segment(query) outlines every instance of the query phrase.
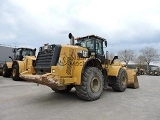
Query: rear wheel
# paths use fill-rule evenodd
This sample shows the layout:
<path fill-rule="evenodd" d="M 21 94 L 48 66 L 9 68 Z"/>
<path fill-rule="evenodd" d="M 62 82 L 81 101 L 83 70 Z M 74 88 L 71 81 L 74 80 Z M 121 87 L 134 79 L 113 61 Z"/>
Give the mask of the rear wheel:
<path fill-rule="evenodd" d="M 21 80 L 19 76 L 19 69 L 18 65 L 14 64 L 16 65 L 13 65 L 12 72 L 12 78 L 14 81 L 18 81 Z"/>
<path fill-rule="evenodd" d="M 2 69 L 2 73 L 3 77 L 10 77 L 11 73 L 10 75 L 10 70 L 8 69 L 7 64 L 4 64 L 3 68 Z"/>
<path fill-rule="evenodd" d="M 75 86 L 77 94 L 79 97 L 85 100 L 92 101 L 98 99 L 101 95 L 103 91 L 104 79 L 102 73 L 98 68 L 94 67 L 87 67 L 84 72 L 82 76 L 81 85 L 77 86 Z"/>
<path fill-rule="evenodd" d="M 121 68 L 119 71 L 118 75 L 116 79 L 116 81 L 114 85 L 112 85 L 112 89 L 115 91 L 121 92 L 125 91 L 126 87 L 127 89 L 128 82 L 128 78 L 126 70 Z"/>

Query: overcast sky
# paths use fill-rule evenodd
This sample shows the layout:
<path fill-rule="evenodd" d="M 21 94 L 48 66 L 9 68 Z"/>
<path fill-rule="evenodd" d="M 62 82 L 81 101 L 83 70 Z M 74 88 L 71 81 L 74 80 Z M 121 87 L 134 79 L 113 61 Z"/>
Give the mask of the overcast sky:
<path fill-rule="evenodd" d="M 38 48 L 45 43 L 54 44 L 69 44 L 68 33 L 71 32 L 75 37 L 79 37 L 94 34 L 100 36 L 108 40 L 108 46 L 107 50 L 116 54 L 120 50 L 129 49 L 137 51 L 145 47 L 153 47 L 160 52 L 160 0 L 0 0 L 0 44 L 10 45 L 13 46 Z"/>

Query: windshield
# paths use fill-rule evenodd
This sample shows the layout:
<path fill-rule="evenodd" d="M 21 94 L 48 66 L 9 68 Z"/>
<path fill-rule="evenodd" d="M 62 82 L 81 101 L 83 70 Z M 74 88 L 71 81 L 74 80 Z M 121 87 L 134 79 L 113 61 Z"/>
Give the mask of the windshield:
<path fill-rule="evenodd" d="M 80 46 L 85 47 L 89 49 L 94 49 L 94 40 L 92 39 L 86 38 L 84 39 L 76 41 L 81 44 L 80 45 Z"/>
<path fill-rule="evenodd" d="M 15 56 L 19 56 L 21 52 L 22 49 L 17 49 L 15 53 Z"/>
<path fill-rule="evenodd" d="M 14 57 L 15 60 L 22 60 L 24 56 L 34 56 L 35 54 L 35 50 L 31 49 L 21 48 L 19 48 L 14 51 L 15 52 Z"/>
<path fill-rule="evenodd" d="M 32 50 L 26 49 L 22 51 L 22 56 L 34 56 L 34 52 Z"/>

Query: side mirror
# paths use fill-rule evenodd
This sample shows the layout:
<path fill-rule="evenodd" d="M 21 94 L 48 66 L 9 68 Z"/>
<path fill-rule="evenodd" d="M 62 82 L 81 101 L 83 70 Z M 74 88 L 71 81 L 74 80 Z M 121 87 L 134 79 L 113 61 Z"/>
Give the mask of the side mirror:
<path fill-rule="evenodd" d="M 13 59 L 10 55 L 9 57 L 13 62 Z"/>
<path fill-rule="evenodd" d="M 107 48 L 107 41 L 105 39 L 105 45 Z"/>

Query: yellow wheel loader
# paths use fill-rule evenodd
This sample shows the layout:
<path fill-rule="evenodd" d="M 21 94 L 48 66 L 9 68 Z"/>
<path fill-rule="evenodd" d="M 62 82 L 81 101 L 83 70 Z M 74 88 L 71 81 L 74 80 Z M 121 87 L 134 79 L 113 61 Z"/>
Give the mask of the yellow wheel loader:
<path fill-rule="evenodd" d="M 125 91 L 127 87 L 138 88 L 139 86 L 136 74 L 133 70 L 126 68 L 119 62 L 114 61 L 119 57 L 116 55 L 112 61 L 108 60 L 107 53 L 105 57 L 104 53 L 103 46 L 107 46 L 107 42 L 104 38 L 97 36 L 93 35 L 89 35 L 84 37 L 80 37 L 75 39 L 74 38 L 70 32 L 69 36 L 70 40 L 70 45 L 58 45 L 54 44 L 50 45 L 46 44 L 44 46 L 40 47 L 38 55 L 34 65 L 34 71 L 28 70 L 21 73 L 20 77 L 26 80 L 32 81 L 39 84 L 45 85 L 49 87 L 54 91 L 63 93 L 68 92 L 74 87 L 75 87 L 77 95 L 81 98 L 85 100 L 92 101 L 97 99 L 102 95 L 103 90 L 110 86 L 114 89 L 112 90 L 121 92 Z M 77 40 L 77 43 L 75 45 L 74 40 Z"/>
<path fill-rule="evenodd" d="M 12 76 L 12 79 L 16 81 L 21 80 L 20 76 L 19 78 L 19 73 L 26 71 L 28 69 L 33 69 L 32 61 L 33 63 L 36 59 L 35 55 L 36 49 L 26 48 L 13 48 L 13 52 L 14 54 L 13 59 L 10 55 L 9 58 L 12 59 L 12 62 L 5 62 L 5 64 L 3 66 L 2 73 L 3 77 L 8 77 Z"/>

